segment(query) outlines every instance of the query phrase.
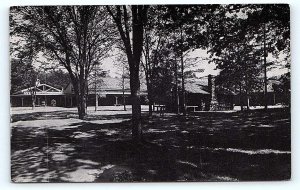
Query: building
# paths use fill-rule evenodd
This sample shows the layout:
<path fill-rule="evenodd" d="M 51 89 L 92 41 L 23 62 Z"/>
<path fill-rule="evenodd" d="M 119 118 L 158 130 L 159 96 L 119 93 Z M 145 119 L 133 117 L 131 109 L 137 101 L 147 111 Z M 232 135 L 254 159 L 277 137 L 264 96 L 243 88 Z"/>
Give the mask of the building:
<path fill-rule="evenodd" d="M 46 84 L 38 84 L 38 85 L 34 87 L 30 87 L 26 89 L 21 90 L 11 95 L 11 106 L 16 107 L 23 107 L 32 106 L 32 100 L 35 94 L 35 105 L 38 106 L 48 106 L 52 104 L 52 106 L 64 106 L 65 102 L 65 97 L 63 89 L 58 89 Z"/>
<path fill-rule="evenodd" d="M 276 87 L 282 83 L 278 80 L 270 79 L 268 80 L 267 91 L 266 99 L 268 105 L 272 105 L 283 104 L 288 105 L 290 102 L 290 92 L 282 92 Z M 244 94 L 241 95 L 237 94 L 235 100 L 236 98 L 235 104 L 240 106 L 241 104 L 245 106 L 249 103 L 249 106 L 264 106 L 265 104 L 265 96 L 263 82 L 262 83 L 262 88 L 258 90 L 251 92 L 248 96 L 248 97 Z"/>
<path fill-rule="evenodd" d="M 223 110 L 229 110 L 233 109 L 234 97 L 233 93 L 226 93 L 218 91 L 215 86 L 215 76 L 209 75 L 199 79 L 192 78 L 194 79 L 187 79 L 185 82 L 185 91 L 187 111 L 207 111 L 212 110 L 210 111 Z M 182 100 L 182 96 L 179 92 L 179 103 L 180 107 L 183 107 Z M 174 93 L 172 96 L 172 102 L 176 102 L 176 96 Z M 181 91 L 181 85 L 179 85 L 179 91 Z M 172 103 L 173 105 L 176 103 Z"/>
<path fill-rule="evenodd" d="M 65 89 L 58 89 L 46 84 L 39 84 L 35 87 L 24 89 L 11 95 L 11 106 L 16 107 L 21 107 L 32 106 L 32 100 L 34 94 L 35 96 L 35 106 L 48 106 L 71 107 L 76 107 L 77 103 L 75 94 L 74 93 L 74 89 L 71 83 L 68 83 Z M 117 78 L 107 77 L 100 80 L 97 84 L 90 82 L 88 86 L 87 106 L 95 106 L 97 100 L 99 106 L 117 106 L 125 104 L 130 104 L 130 96 L 129 79 L 124 79 L 124 80 Z M 141 82 L 140 93 L 142 104 L 146 104 L 147 100 L 147 89 L 145 84 Z"/>

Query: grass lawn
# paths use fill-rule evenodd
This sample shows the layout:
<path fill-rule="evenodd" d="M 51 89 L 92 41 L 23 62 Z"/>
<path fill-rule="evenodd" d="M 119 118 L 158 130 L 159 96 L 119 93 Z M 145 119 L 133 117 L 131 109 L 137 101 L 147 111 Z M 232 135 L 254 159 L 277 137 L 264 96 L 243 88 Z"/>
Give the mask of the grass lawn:
<path fill-rule="evenodd" d="M 145 142 L 138 145 L 131 143 L 130 110 L 126 111 L 106 109 L 94 113 L 90 107 L 89 115 L 86 120 L 79 120 L 75 109 L 68 109 L 38 108 L 34 111 L 17 109 L 12 109 L 11 140 L 11 171 L 12 181 L 19 182 L 98 182 L 161 181 L 237 181 L 260 180 L 289 180 L 291 173 L 291 139 L 290 111 L 285 109 L 255 110 L 243 113 L 239 112 L 203 112 L 190 114 L 186 117 L 169 114 L 162 116 L 156 114 L 149 119 L 144 111 L 143 128 Z"/>

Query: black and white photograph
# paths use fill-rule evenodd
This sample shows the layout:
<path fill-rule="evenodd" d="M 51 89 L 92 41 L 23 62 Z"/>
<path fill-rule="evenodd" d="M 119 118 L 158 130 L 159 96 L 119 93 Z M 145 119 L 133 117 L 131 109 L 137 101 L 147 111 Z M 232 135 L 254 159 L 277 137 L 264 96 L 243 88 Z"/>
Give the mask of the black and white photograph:
<path fill-rule="evenodd" d="M 291 63 L 290 40 L 290 4 L 184 4 L 179 5 L 161 4 L 91 5 L 11 6 L 9 14 L 10 100 L 10 175 L 12 183 L 68 183 L 79 182 L 83 183 L 154 182 L 224 182 L 257 181 L 289 181 L 291 177 Z"/>

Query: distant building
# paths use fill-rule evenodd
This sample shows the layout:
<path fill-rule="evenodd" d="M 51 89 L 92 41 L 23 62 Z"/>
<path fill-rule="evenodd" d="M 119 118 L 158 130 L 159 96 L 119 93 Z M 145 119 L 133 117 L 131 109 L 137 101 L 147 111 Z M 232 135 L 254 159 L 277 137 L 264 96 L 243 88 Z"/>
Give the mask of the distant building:
<path fill-rule="evenodd" d="M 267 91 L 267 104 L 269 105 L 284 104 L 288 105 L 290 102 L 290 92 L 281 92 L 281 91 L 277 89 L 277 87 L 280 83 L 280 81 L 271 79 L 268 80 Z M 249 97 L 249 106 L 263 106 L 265 103 L 265 95 L 263 85 L 263 80 L 262 83 L 262 89 L 251 92 L 248 97 Z M 235 105 L 239 105 L 240 106 L 241 104 L 245 106 L 247 105 L 247 98 L 245 94 L 240 95 L 236 93 L 235 100 Z"/>
<path fill-rule="evenodd" d="M 37 84 L 37 86 L 24 89 L 11 95 L 11 105 L 14 107 L 32 106 L 32 93 L 35 93 L 36 97 L 35 104 L 37 106 L 53 106 L 52 100 L 55 100 L 55 106 L 64 107 L 76 107 L 77 103 L 76 98 L 74 92 L 74 88 L 70 82 L 65 89 L 58 89 L 46 84 Z M 96 102 L 96 95 L 98 98 L 98 105 L 102 106 L 123 105 L 124 101 L 126 105 L 130 104 L 130 96 L 129 79 L 124 79 L 124 89 L 123 86 L 123 79 L 107 77 L 102 79 L 96 84 L 91 82 L 88 86 L 88 91 L 87 106 L 94 106 Z M 145 84 L 141 82 L 140 93 L 142 103 L 146 103 L 147 90 Z"/>
<path fill-rule="evenodd" d="M 247 105 L 247 100 L 244 95 L 240 96 L 231 92 L 221 91 L 215 87 L 214 76 L 208 75 L 210 76 L 200 79 L 187 79 L 185 82 L 185 88 L 187 111 L 197 111 L 220 110 L 229 110 L 233 109 L 234 105 Z M 46 84 L 40 84 L 38 83 L 36 87 L 31 87 L 17 92 L 11 95 L 11 106 L 16 107 L 24 107 L 32 106 L 32 93 L 36 94 L 35 103 L 36 106 L 48 106 L 71 107 L 76 107 L 77 103 L 73 87 L 71 83 L 68 84 L 65 89 L 58 89 Z M 129 79 L 124 79 L 124 87 L 123 84 L 123 80 L 119 78 L 106 77 L 99 80 L 96 84 L 91 81 L 88 85 L 88 89 L 87 106 L 95 106 L 97 101 L 98 106 L 110 106 L 129 105 L 131 104 L 130 99 L 130 90 Z M 273 105 L 284 102 L 288 102 L 287 98 L 280 93 L 274 90 L 274 85 L 276 85 L 276 81 L 270 81 L 268 88 L 268 105 Z M 249 96 L 249 102 L 250 106 L 255 106 L 264 105 L 264 93 L 262 89 L 261 91 L 253 92 Z M 155 104 L 166 104 L 169 110 L 174 110 L 177 101 L 175 89 L 172 89 L 171 96 L 168 102 L 162 101 L 159 98 L 155 100 Z M 140 90 L 141 104 L 148 104 L 147 97 L 147 88 L 145 83 L 141 82 Z M 182 108 L 181 85 L 179 85 L 179 106 Z M 95 100 L 97 96 L 98 101 Z"/>
<path fill-rule="evenodd" d="M 32 87 L 21 90 L 11 95 L 11 106 L 16 107 L 23 107 L 32 106 L 32 95 L 35 94 L 35 105 L 38 106 L 42 106 L 51 105 L 51 101 L 54 100 L 56 101 L 56 106 L 63 106 L 65 102 L 64 94 L 63 89 L 58 89 L 46 84 L 41 84 L 37 83 L 35 87 Z"/>
<path fill-rule="evenodd" d="M 186 101 L 187 111 L 205 111 L 228 110 L 233 109 L 234 94 L 230 93 L 226 93 L 220 92 L 216 89 L 215 84 L 215 76 L 209 75 L 200 79 L 195 78 L 191 79 L 186 79 L 185 84 L 185 89 Z M 179 85 L 179 104 L 182 110 L 182 104 L 181 85 Z M 172 98 L 172 105 L 176 105 L 176 96 L 174 88 Z"/>

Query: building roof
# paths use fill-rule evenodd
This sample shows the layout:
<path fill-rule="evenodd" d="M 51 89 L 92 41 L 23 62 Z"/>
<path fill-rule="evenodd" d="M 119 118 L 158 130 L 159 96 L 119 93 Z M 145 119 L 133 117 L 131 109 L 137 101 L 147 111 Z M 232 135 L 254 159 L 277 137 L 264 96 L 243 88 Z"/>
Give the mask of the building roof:
<path fill-rule="evenodd" d="M 123 82 L 122 78 L 118 78 L 106 77 L 107 78 L 102 78 L 96 81 L 96 87 L 97 93 L 104 94 L 123 94 Z M 128 78 L 124 79 L 124 93 L 126 94 L 130 94 L 130 83 Z M 93 81 L 89 81 L 88 88 L 88 93 L 90 94 L 94 94 L 95 92 L 95 82 Z M 144 94 L 147 92 L 147 88 L 145 82 L 141 81 L 140 84 L 140 91 L 143 95 Z M 64 91 L 65 94 L 70 94 L 74 93 L 73 90 L 72 84 L 70 82 Z"/>
<path fill-rule="evenodd" d="M 31 95 L 34 90 L 35 92 L 35 94 L 38 95 L 56 95 L 63 95 L 63 90 L 58 89 L 46 84 L 39 84 L 39 85 L 27 88 L 19 91 L 13 94 L 12 96 L 27 96 Z"/>
<path fill-rule="evenodd" d="M 185 91 L 190 92 L 188 93 L 203 94 L 210 94 L 205 88 L 203 84 L 196 81 L 192 82 L 193 81 L 186 81 L 185 84 Z"/>

